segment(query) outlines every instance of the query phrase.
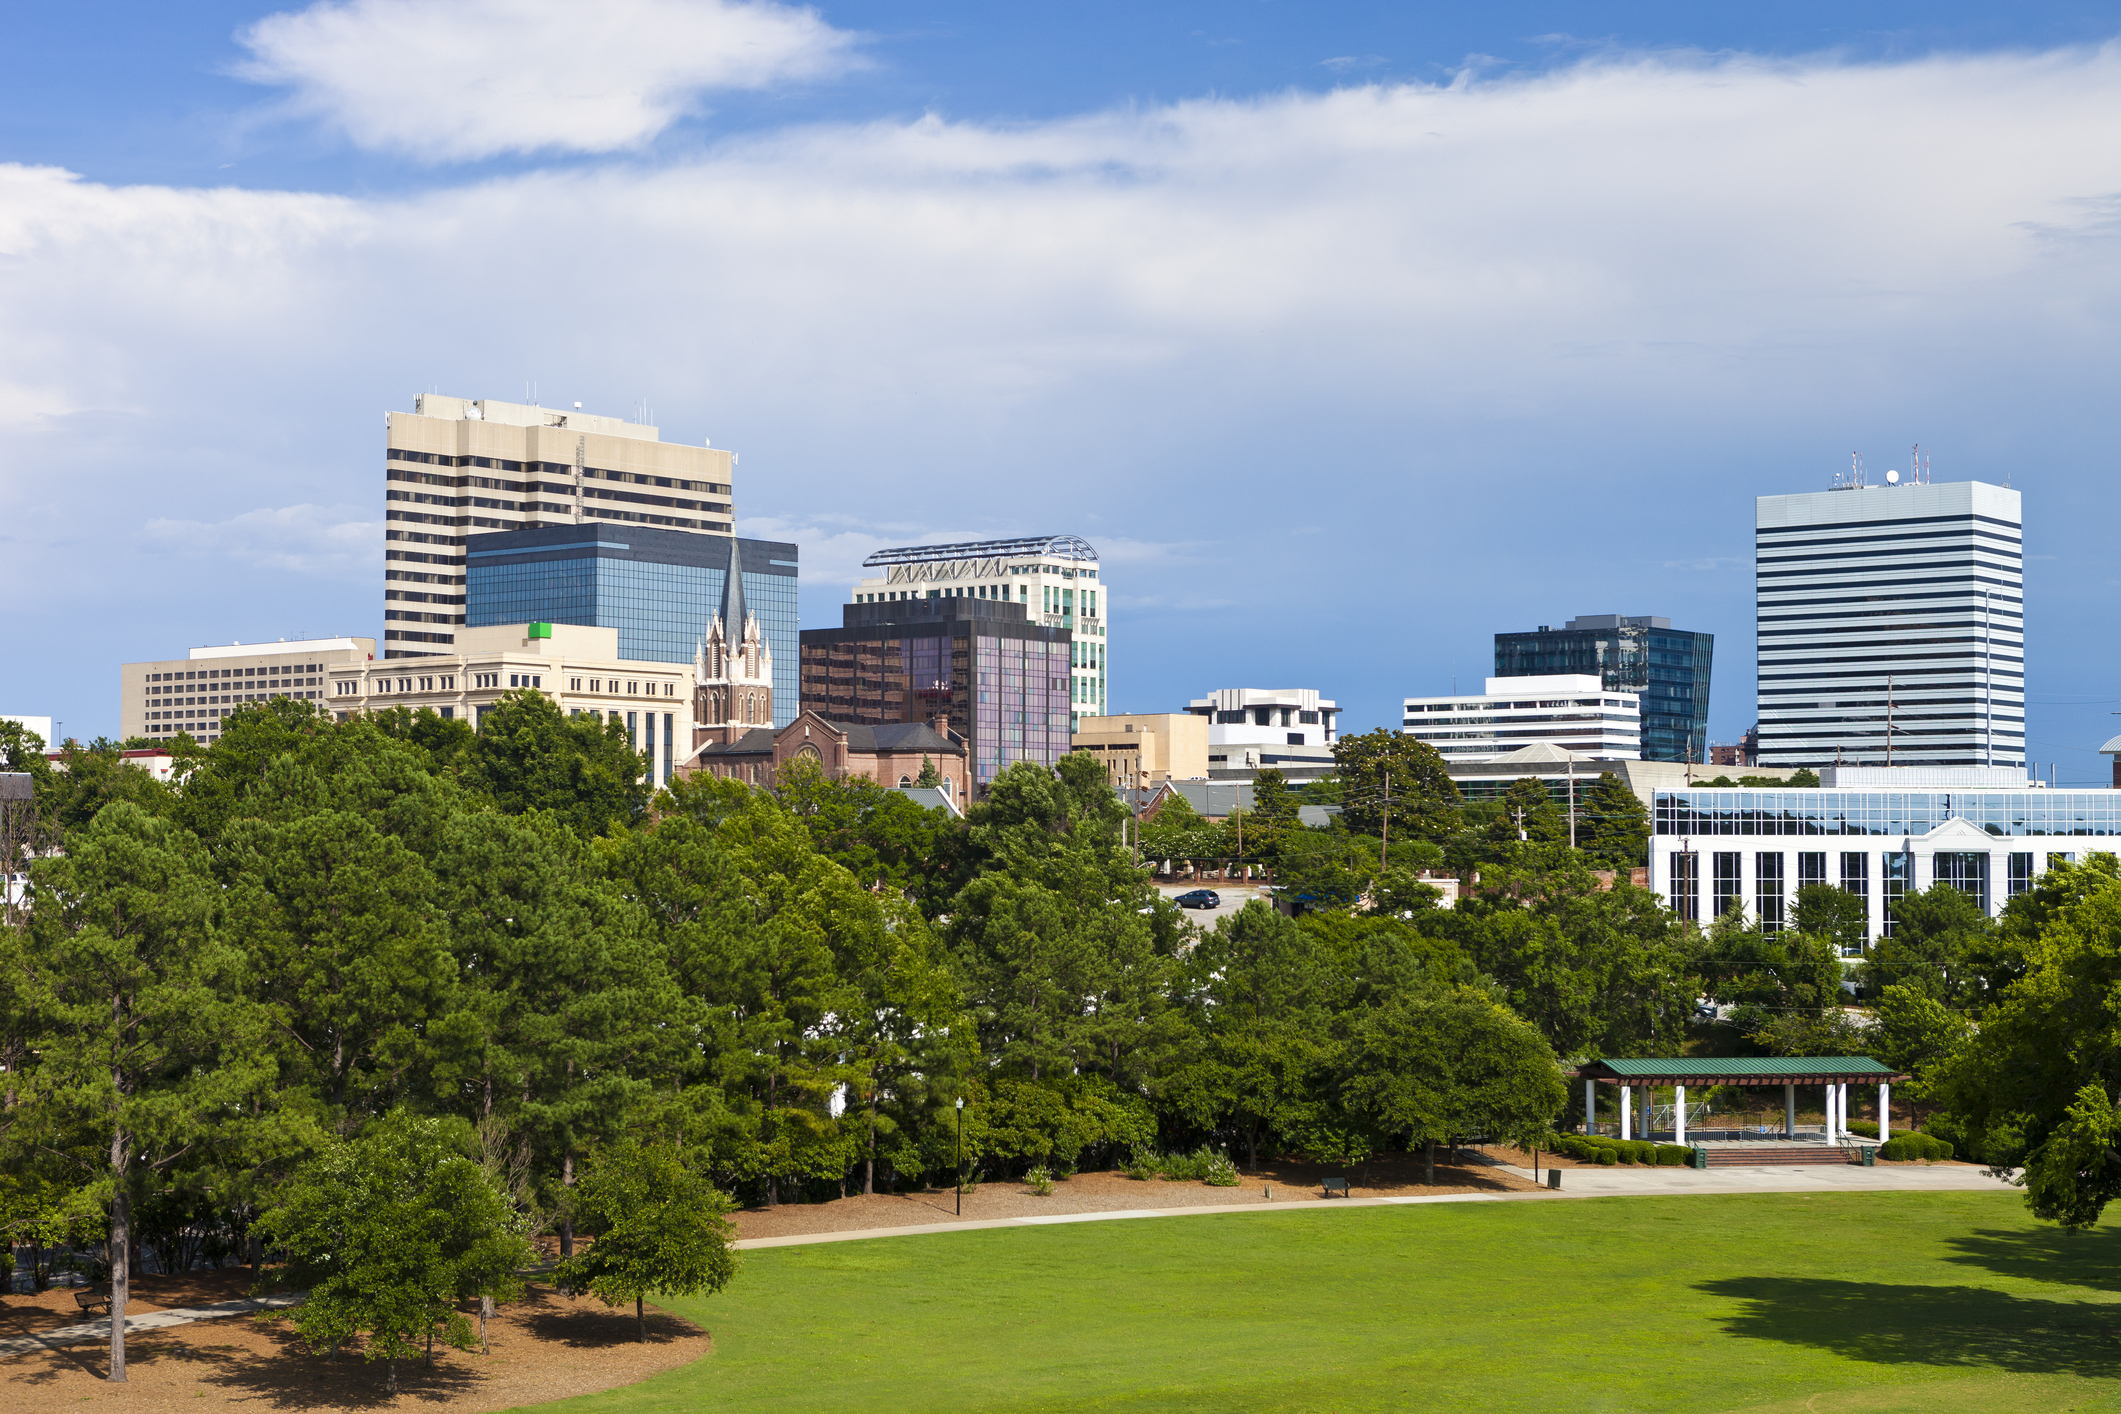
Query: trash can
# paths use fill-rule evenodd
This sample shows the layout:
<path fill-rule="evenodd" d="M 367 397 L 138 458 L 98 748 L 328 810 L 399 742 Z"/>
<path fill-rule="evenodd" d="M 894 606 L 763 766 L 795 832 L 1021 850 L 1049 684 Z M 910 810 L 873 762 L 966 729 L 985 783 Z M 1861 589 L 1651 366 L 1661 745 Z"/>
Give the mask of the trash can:
<path fill-rule="evenodd" d="M 1546 1172 L 1546 1185 L 1549 1189 L 1558 1190 L 1562 1188 L 1561 1175 L 1561 1170 L 1550 1167 Z"/>
<path fill-rule="evenodd" d="M 1688 1166 L 1697 1169 L 1706 1169 L 1708 1156 L 1705 1147 L 1698 1145 L 1691 1145 Z"/>
<path fill-rule="evenodd" d="M 1875 1160 L 1876 1146 L 1859 1146 L 1860 1156 L 1859 1165 L 1868 1167 L 1875 1166 Z"/>

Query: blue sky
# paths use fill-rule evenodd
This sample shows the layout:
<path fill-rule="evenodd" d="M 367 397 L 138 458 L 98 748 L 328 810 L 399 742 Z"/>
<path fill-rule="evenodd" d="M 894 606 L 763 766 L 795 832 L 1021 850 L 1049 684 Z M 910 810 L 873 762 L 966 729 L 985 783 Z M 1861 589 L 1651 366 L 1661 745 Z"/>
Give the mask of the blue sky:
<path fill-rule="evenodd" d="M 1939 479 L 2008 480 L 2027 496 L 2030 755 L 2093 782 L 2120 702 L 2112 645 L 2116 234 L 2121 225 L 2121 25 L 2108 5 L 1670 5 L 747 5 L 698 0 L 355 2 L 304 8 L 82 4 L 10 15 L 14 79 L 0 103 L 0 581 L 0 711 L 58 715 L 73 735 L 115 729 L 117 665 L 209 642 L 380 630 L 378 416 L 425 389 L 626 411 L 645 398 L 669 436 L 739 448 L 742 526 L 805 545 L 805 623 L 829 624 L 863 553 L 932 537 L 1074 531 L 1101 545 L 1114 600 L 1114 709 L 1169 710 L 1217 686 L 1319 686 L 1358 728 L 1396 721 L 1396 700 L 1483 676 L 1492 634 L 1595 612 L 1654 613 L 1719 634 L 1713 736 L 1728 740 L 1752 720 L 1750 498 L 1823 486 L 1854 449 L 1880 472 L 1921 441 Z"/>

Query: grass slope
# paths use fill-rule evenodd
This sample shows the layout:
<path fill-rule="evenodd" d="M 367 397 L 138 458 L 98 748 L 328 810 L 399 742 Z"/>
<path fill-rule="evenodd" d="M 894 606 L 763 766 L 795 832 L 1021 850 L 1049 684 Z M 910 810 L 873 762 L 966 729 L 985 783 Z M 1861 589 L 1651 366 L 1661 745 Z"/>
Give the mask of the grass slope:
<path fill-rule="evenodd" d="M 1403 1411 L 1410 1402 L 1470 1409 L 1868 1414 L 2121 1409 L 2121 1231 L 2072 1235 L 2032 1224 L 2016 1195 L 1898 1193 L 1651 1198 L 1426 1206 L 1120 1221 L 754 1251 L 727 1295 L 673 1306 L 712 1328 L 716 1355 L 638 1386 L 548 1407 L 569 1414 L 933 1411 Z"/>

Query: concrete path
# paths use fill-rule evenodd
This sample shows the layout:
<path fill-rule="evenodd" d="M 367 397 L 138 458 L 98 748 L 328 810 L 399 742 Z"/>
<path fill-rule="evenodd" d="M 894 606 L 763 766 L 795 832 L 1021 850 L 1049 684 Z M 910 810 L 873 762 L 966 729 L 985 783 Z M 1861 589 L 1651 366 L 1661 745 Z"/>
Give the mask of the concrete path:
<path fill-rule="evenodd" d="M 1563 1168 L 1561 1196 L 1591 1197 L 1654 1194 L 1720 1194 L 1753 1192 L 2008 1191 L 2011 1185 L 1991 1177 L 1979 1167 L 1949 1163 L 1918 1167 L 1841 1165 L 1763 1165 L 1755 1167 L 1718 1167 L 1705 1169 L 1628 1166 Z M 1531 1170 L 1491 1161 L 1492 1165 L 1529 1181 Z"/>
<path fill-rule="evenodd" d="M 1289 1201 L 1193 1207 L 1104 1211 L 816 1233 L 740 1240 L 731 1245 L 742 1250 L 980 1230 L 1133 1219 L 1451 1203 L 1538 1202 L 1574 1198 L 1653 1195 L 1709 1195 L 1759 1192 L 2008 1191 L 2010 1186 L 1971 1166 L 1945 1164 L 1925 1167 L 1773 1166 L 1703 1170 L 1646 1168 L 1625 1170 L 1572 1168 L 1562 1171 L 1564 1189 L 1521 1192 Z M 1488 1160 L 1491 1165 L 1530 1180 L 1531 1171 Z"/>
<path fill-rule="evenodd" d="M 128 1335 L 183 1324 L 293 1305 L 300 1297 L 291 1295 L 260 1298 L 244 1298 L 192 1308 L 172 1308 L 128 1316 L 125 1328 Z M 107 1343 L 111 1336 L 111 1321 L 107 1316 L 81 1324 L 30 1336 L 0 1340 L 0 1358 L 87 1343 Z"/>

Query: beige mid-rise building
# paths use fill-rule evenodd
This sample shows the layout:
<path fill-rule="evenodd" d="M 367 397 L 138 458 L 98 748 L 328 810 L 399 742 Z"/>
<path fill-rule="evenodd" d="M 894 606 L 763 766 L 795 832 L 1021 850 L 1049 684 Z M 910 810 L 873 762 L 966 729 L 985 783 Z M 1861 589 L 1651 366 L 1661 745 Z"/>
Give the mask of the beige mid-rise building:
<path fill-rule="evenodd" d="M 375 657 L 374 639 L 343 637 L 256 644 L 233 644 L 193 648 L 184 659 L 129 663 L 121 667 L 120 739 L 173 739 L 181 733 L 208 744 L 218 740 L 222 720 L 243 704 L 277 697 L 320 702 L 330 693 L 326 674 L 337 668 L 367 663 Z"/>
<path fill-rule="evenodd" d="M 452 651 L 410 659 L 379 661 L 372 638 L 194 648 L 186 659 L 128 664 L 122 668 L 122 734 L 171 741 L 182 733 L 208 745 L 218 740 L 225 717 L 244 704 L 280 697 L 315 702 L 340 720 L 398 707 L 476 724 L 506 692 L 528 690 L 544 693 L 567 715 L 596 714 L 621 725 L 634 748 L 648 754 L 650 781 L 666 784 L 674 765 L 693 751 L 695 710 L 716 684 L 698 682 L 696 665 L 619 659 L 616 628 L 534 623 L 458 629 Z"/>
<path fill-rule="evenodd" d="M 1210 724 L 1206 718 L 1186 713 L 1126 714 L 1082 718 L 1072 737 L 1073 750 L 1091 752 L 1104 762 L 1113 787 L 1124 790 L 1156 785 L 1165 781 L 1207 779 L 1208 773 Z"/>
<path fill-rule="evenodd" d="M 426 394 L 417 396 L 413 413 L 387 413 L 384 597 L 384 659 L 451 652 L 465 623 L 467 537 L 483 533 L 588 522 L 637 524 L 686 534 L 733 535 L 733 451 L 663 442 L 656 426 L 572 410 Z"/>

